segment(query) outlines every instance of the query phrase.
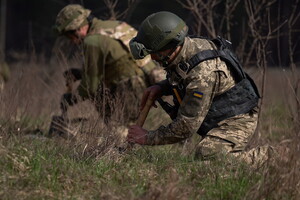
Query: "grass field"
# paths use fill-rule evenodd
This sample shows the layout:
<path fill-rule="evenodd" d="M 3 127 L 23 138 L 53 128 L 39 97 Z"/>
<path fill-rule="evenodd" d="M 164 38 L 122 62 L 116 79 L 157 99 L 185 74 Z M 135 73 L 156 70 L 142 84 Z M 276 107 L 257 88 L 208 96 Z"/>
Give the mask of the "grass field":
<path fill-rule="evenodd" d="M 195 146 L 199 138 L 196 134 L 188 143 L 153 147 L 141 147 L 137 146 L 131 151 L 120 154 L 116 147 L 120 142 L 115 126 L 104 126 L 90 102 L 85 102 L 73 108 L 70 112 L 72 117 L 85 117 L 87 121 L 75 124 L 71 127 L 78 133 L 73 140 L 66 140 L 58 137 L 48 138 L 47 134 L 52 116 L 60 114 L 59 105 L 59 100 L 65 89 L 62 73 L 66 68 L 62 65 L 52 65 L 41 60 L 31 60 L 33 61 L 16 63 L 11 66 L 12 76 L 0 98 L 0 199 L 161 199 L 230 199 L 300 199 L 300 141 L 299 122 L 295 121 L 297 113 L 296 101 L 299 96 L 295 96 L 292 89 L 293 81 L 290 71 L 279 68 L 268 69 L 267 77 L 266 92 L 264 97 L 263 112 L 261 116 L 259 128 L 255 138 L 251 142 L 252 146 L 267 144 L 284 149 L 281 153 L 281 159 L 271 160 L 258 169 L 246 165 L 229 156 L 222 156 L 212 161 L 200 161 L 194 157 Z M 153 129 L 170 121 L 164 113 L 152 110 L 144 127 Z M 249 72 L 260 85 L 260 72 L 256 69 L 249 69 Z"/>

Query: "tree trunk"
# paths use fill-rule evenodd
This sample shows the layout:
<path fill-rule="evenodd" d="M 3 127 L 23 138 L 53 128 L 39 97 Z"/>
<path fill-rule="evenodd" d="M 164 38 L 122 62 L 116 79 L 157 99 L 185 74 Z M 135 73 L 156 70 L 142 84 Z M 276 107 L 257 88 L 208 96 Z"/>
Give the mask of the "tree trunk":
<path fill-rule="evenodd" d="M 1 0 L 1 11 L 0 9 L 1 14 L 0 29 L 1 30 L 0 33 L 0 61 L 4 61 L 5 57 L 5 46 L 6 40 L 5 35 L 6 37 L 6 0 Z"/>

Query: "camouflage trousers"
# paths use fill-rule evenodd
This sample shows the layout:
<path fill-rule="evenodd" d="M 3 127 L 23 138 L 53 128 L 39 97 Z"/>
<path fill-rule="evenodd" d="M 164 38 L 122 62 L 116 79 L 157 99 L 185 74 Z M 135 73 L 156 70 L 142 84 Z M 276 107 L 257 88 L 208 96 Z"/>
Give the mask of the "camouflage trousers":
<path fill-rule="evenodd" d="M 257 164 L 262 163 L 268 159 L 268 154 L 271 148 L 272 147 L 266 146 L 262 146 L 254 148 L 247 150 L 246 148 L 251 138 L 254 133 L 257 126 L 257 120 L 258 116 L 256 111 L 252 111 L 249 113 L 238 115 L 233 117 L 222 121 L 218 124 L 219 126 L 209 131 L 206 136 L 203 137 L 197 146 L 195 156 L 204 160 L 212 158 L 221 153 L 229 154 L 242 160 L 249 164 Z"/>

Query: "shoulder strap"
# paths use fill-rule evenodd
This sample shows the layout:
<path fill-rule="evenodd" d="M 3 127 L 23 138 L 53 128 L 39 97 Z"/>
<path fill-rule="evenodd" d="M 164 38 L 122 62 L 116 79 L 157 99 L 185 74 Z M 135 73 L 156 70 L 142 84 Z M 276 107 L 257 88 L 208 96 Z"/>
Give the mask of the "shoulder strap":
<path fill-rule="evenodd" d="M 222 39 L 219 35 L 217 38 L 210 40 L 216 45 L 217 49 L 218 50 L 207 50 L 201 51 L 196 54 L 188 61 L 187 62 L 189 66 L 188 68 L 188 72 L 190 71 L 201 62 L 219 57 L 222 60 L 229 64 L 230 64 L 231 68 L 233 71 L 235 78 L 239 81 L 245 78 L 247 78 L 245 73 L 241 66 L 241 65 L 236 56 L 232 51 L 231 48 L 231 43 L 223 38 Z"/>
<path fill-rule="evenodd" d="M 218 50 L 206 50 L 199 52 L 192 57 L 189 61 L 187 61 L 188 65 L 184 65 L 183 63 L 181 68 L 186 68 L 183 70 L 188 72 L 187 73 L 190 71 L 201 62 L 205 61 L 206 60 L 213 59 L 218 57 L 222 60 L 226 62 L 232 71 L 233 74 L 238 83 L 244 79 L 248 79 L 251 83 L 251 84 L 257 95 L 258 96 L 260 96 L 256 85 L 252 79 L 242 68 L 242 66 L 234 52 L 231 49 L 231 42 L 219 36 L 216 38 L 210 40 L 216 45 L 217 49 Z"/>

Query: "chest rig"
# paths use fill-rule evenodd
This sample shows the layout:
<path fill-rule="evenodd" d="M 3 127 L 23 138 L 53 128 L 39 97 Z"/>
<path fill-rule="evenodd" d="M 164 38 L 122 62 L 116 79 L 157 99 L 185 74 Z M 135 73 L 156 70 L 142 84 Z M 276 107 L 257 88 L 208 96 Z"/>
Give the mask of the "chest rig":
<path fill-rule="evenodd" d="M 236 85 L 227 91 L 219 95 L 214 97 L 212 104 L 203 122 L 197 132 L 199 134 L 203 136 L 207 134 L 211 129 L 217 127 L 219 122 L 228 118 L 241 114 L 247 113 L 252 109 L 257 106 L 259 98 L 259 92 L 254 82 L 248 74 L 243 69 L 235 54 L 231 51 L 231 43 L 223 38 L 219 37 L 211 40 L 217 48 L 217 50 L 205 50 L 199 52 L 186 62 L 180 62 L 173 73 L 168 73 L 167 77 L 174 92 L 174 106 L 168 105 L 162 105 L 163 103 L 160 99 L 159 102 L 162 106 L 169 114 L 172 119 L 176 118 L 181 99 L 183 99 L 185 95 L 185 87 L 182 81 L 193 68 L 202 62 L 210 59 L 219 58 L 226 63 L 233 75 L 236 82 Z"/>

